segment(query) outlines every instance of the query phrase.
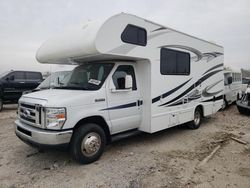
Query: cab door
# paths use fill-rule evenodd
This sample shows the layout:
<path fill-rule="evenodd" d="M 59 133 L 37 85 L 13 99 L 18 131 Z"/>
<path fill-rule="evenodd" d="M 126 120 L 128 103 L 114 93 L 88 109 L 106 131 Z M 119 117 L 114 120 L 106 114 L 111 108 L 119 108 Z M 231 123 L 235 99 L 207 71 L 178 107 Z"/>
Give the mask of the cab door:
<path fill-rule="evenodd" d="M 138 128 L 140 124 L 141 120 L 141 110 L 142 102 L 139 90 L 139 87 L 137 87 L 137 81 L 135 72 L 135 68 L 132 64 L 130 65 L 118 65 L 110 78 L 107 90 L 107 100 L 109 115 L 111 121 L 112 127 L 112 134 L 132 129 Z M 132 78 L 132 89 L 125 89 L 125 81 L 126 75 L 130 75 Z"/>

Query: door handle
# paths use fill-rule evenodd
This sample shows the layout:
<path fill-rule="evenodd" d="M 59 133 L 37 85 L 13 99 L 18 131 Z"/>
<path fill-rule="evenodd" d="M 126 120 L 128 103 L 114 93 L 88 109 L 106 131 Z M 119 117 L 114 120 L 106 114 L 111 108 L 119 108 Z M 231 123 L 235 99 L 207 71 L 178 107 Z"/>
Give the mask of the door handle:
<path fill-rule="evenodd" d="M 24 84 L 26 82 L 20 82 L 18 83 Z"/>

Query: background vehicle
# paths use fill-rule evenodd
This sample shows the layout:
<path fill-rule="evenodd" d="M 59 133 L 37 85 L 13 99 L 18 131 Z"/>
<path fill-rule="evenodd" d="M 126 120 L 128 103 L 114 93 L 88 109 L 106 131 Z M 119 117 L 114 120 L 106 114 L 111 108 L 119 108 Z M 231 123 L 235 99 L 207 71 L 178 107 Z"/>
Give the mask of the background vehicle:
<path fill-rule="evenodd" d="M 0 79 L 0 111 L 2 110 L 3 106 L 3 104 L 13 103 L 17 103 L 23 92 L 29 90 L 36 88 L 42 81 L 42 75 L 40 72 L 22 71 L 11 71 L 3 74 Z"/>
<path fill-rule="evenodd" d="M 241 70 L 237 68 L 229 66 L 224 66 L 224 97 L 222 109 L 226 108 L 226 106 L 235 102 L 240 98 L 242 97 L 242 90 L 241 92 L 242 84 L 242 77 Z"/>
<path fill-rule="evenodd" d="M 249 84 L 250 86 L 250 77 L 246 77 L 242 78 L 242 93 L 244 94 L 248 86 Z"/>
<path fill-rule="evenodd" d="M 250 86 L 249 84 L 242 98 L 240 99 L 242 100 L 238 100 L 237 103 L 237 107 L 240 113 L 243 114 L 250 116 Z"/>
<path fill-rule="evenodd" d="M 106 144 L 111 142 L 116 135 L 127 135 L 136 131 L 152 133 L 188 122 L 189 128 L 195 129 L 199 128 L 202 118 L 215 113 L 221 108 L 223 99 L 223 47 L 163 26 L 133 15 L 121 13 L 103 21 L 90 22 L 80 27 L 58 35 L 44 43 L 37 52 L 37 60 L 42 63 L 80 64 L 73 71 L 68 81 L 64 84 L 49 90 L 44 90 L 24 95 L 19 101 L 19 118 L 15 122 L 15 131 L 18 137 L 25 142 L 39 147 L 50 146 L 63 146 L 70 147 L 71 154 L 78 161 L 82 163 L 89 163 L 98 159 L 101 155 Z"/>

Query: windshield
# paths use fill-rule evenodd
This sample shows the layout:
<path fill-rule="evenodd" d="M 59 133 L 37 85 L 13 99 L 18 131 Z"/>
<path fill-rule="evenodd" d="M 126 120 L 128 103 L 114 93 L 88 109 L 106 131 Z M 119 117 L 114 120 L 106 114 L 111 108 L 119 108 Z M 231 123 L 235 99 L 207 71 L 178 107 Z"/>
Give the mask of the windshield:
<path fill-rule="evenodd" d="M 5 76 L 10 72 L 8 71 L 6 72 L 4 72 L 0 74 L 0 78 L 1 78 Z"/>
<path fill-rule="evenodd" d="M 64 84 L 68 81 L 70 77 L 71 71 L 59 71 L 61 72 L 57 72 L 53 73 L 42 82 L 38 87 L 40 89 L 47 89 L 51 87 L 51 86 L 56 87 Z"/>
<path fill-rule="evenodd" d="M 73 70 L 72 74 L 70 74 L 70 78 L 64 83 L 57 87 L 54 88 L 56 89 L 73 89 L 92 90 L 96 90 L 100 89 L 109 74 L 112 69 L 114 65 L 114 63 L 103 63 L 94 62 L 90 63 L 85 63 L 80 65 Z"/>

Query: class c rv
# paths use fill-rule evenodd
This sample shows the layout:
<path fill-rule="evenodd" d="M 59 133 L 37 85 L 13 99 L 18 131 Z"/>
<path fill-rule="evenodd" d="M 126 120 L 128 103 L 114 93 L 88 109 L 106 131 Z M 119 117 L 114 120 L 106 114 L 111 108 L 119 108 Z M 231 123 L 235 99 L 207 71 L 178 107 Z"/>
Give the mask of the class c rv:
<path fill-rule="evenodd" d="M 227 65 L 225 65 L 224 68 L 224 92 L 222 109 L 226 108 L 229 105 L 235 102 L 242 97 L 242 76 L 241 69 Z"/>
<path fill-rule="evenodd" d="M 154 133 L 175 126 L 186 123 L 192 129 L 197 129 L 200 125 L 202 118 L 216 113 L 221 107 L 223 103 L 223 89 L 224 85 L 223 70 L 223 47 L 133 15 L 122 13 L 105 20 L 89 22 L 79 27 L 63 32 L 43 43 L 37 52 L 36 57 L 40 63 L 51 64 L 78 64 L 67 81 L 53 88 L 23 95 L 19 101 L 18 118 L 15 122 L 15 133 L 20 139 L 29 144 L 40 148 L 66 146 L 77 161 L 84 164 L 96 161 L 102 154 L 106 145 L 119 135 L 128 135 L 136 131 L 150 133 Z"/>

